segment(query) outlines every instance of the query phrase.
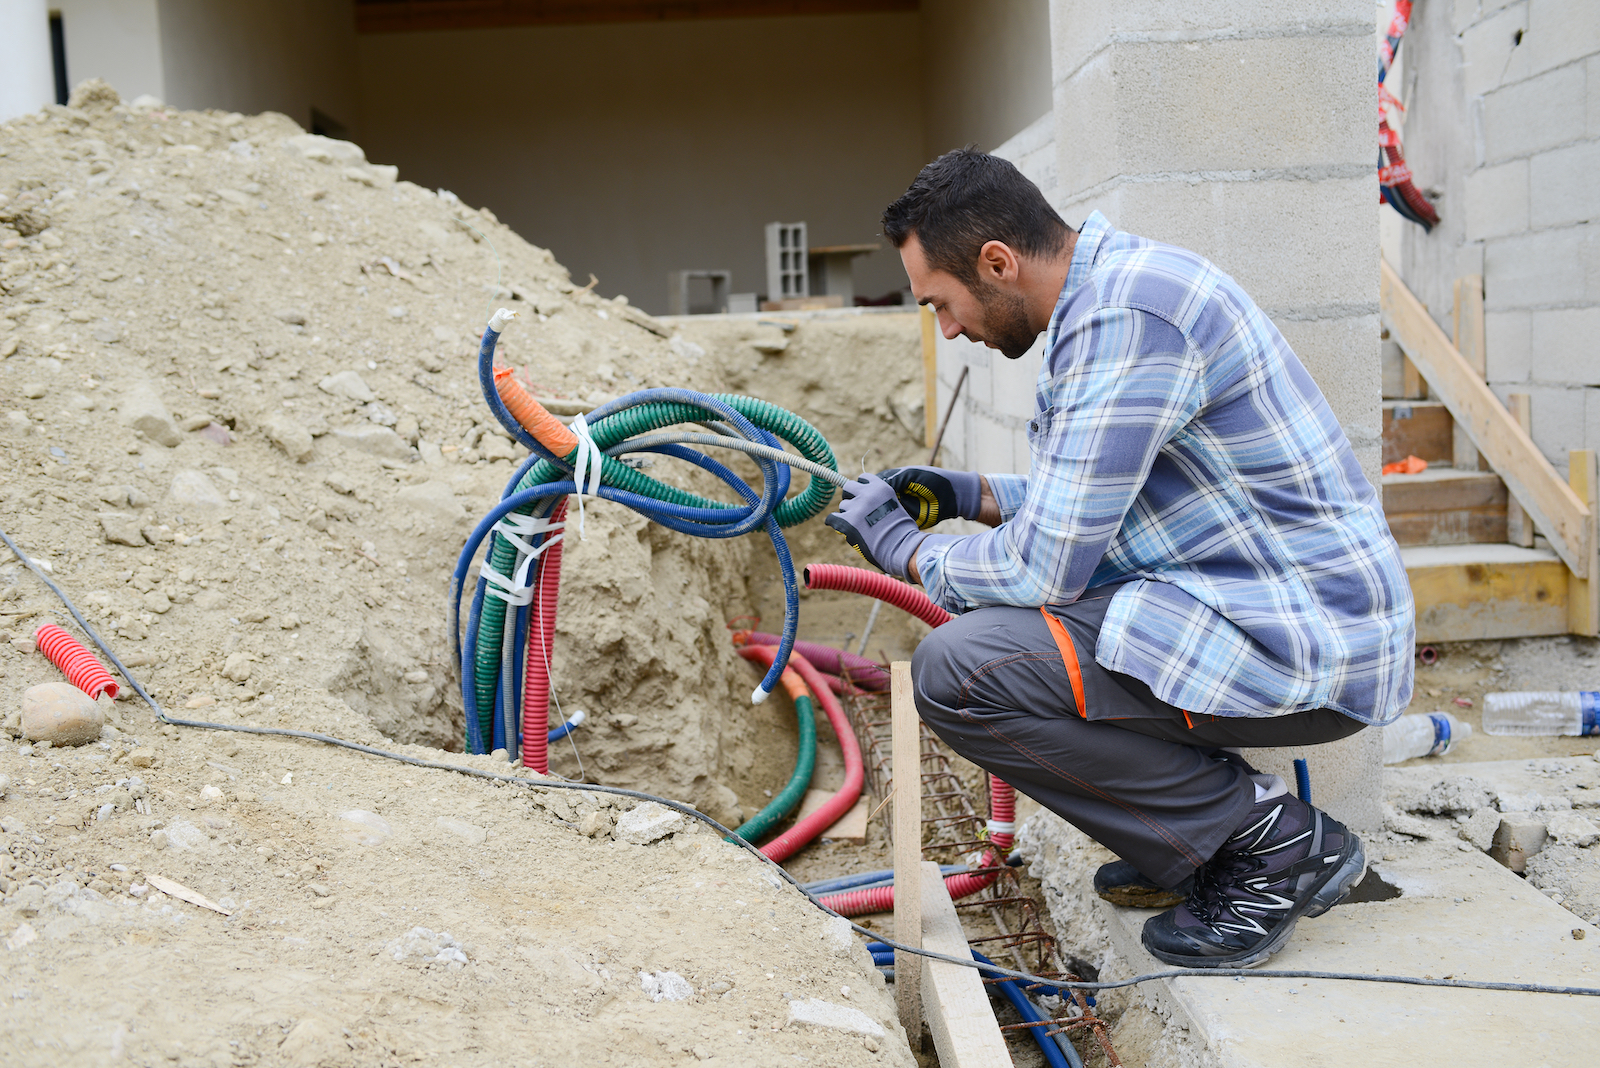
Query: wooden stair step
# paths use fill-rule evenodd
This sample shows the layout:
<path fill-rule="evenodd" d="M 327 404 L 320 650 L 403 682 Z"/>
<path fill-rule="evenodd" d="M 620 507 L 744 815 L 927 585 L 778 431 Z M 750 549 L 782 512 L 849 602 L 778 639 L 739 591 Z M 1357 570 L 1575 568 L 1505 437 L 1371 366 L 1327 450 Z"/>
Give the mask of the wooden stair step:
<path fill-rule="evenodd" d="M 1403 460 L 1410 454 L 1432 463 L 1451 463 L 1454 456 L 1453 419 L 1443 402 L 1418 400 L 1383 400 L 1382 405 L 1382 462 L 1386 464 Z"/>
<path fill-rule="evenodd" d="M 1507 544 L 1405 546 L 1399 550 L 1416 601 L 1417 643 L 1564 634 L 1568 632 L 1568 571 L 1556 553 L 1545 549 L 1529 549 Z"/>
<path fill-rule="evenodd" d="M 1495 473 L 1432 467 L 1415 475 L 1386 475 L 1382 477 L 1383 506 L 1391 531 L 1399 545 L 1410 546 L 1507 542 L 1507 518 L 1508 494 L 1504 483 Z"/>

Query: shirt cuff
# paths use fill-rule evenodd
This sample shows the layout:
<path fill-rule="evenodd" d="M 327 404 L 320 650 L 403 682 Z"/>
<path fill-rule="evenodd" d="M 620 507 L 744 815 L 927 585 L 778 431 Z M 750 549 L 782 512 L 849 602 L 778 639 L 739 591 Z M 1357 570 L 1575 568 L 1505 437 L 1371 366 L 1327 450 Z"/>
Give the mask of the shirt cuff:
<path fill-rule="evenodd" d="M 1025 501 L 1028 487 L 1028 480 L 1026 476 L 1013 474 L 992 474 L 984 476 L 1000 510 L 1002 521 L 1009 521 L 1022 506 Z"/>
<path fill-rule="evenodd" d="M 929 534 L 921 541 L 913 555 L 916 562 L 920 581 L 932 600 L 939 604 L 940 598 L 935 592 L 935 588 L 941 584 L 940 575 L 943 560 L 955 543 L 964 540 L 964 536 Z"/>

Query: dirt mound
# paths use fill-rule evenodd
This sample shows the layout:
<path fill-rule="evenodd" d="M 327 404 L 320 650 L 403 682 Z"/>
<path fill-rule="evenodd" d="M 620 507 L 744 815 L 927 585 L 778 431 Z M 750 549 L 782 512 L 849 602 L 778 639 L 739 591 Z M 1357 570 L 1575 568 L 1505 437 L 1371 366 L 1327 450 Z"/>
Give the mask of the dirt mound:
<path fill-rule="evenodd" d="M 102 85 L 0 128 L 0 484 L 6 530 L 45 563 L 173 713 L 322 731 L 437 758 L 463 734 L 445 605 L 450 569 L 470 527 L 497 499 L 521 452 L 492 424 L 475 376 L 477 335 L 492 308 L 522 311 L 501 349 L 539 394 L 592 402 L 643 386 L 749 391 L 795 406 L 851 450 L 876 448 L 885 466 L 920 450 L 888 400 L 915 392 L 915 325 L 846 317 L 787 330 L 755 323 L 691 340 L 692 333 L 575 284 L 547 252 L 501 226 L 490 212 L 397 179 L 352 145 L 307 135 L 284 117 L 127 106 Z M 29 1054 L 17 1062 L 100 1062 L 107 1049 L 186 1063 L 378 1063 L 384 1051 L 475 1050 L 500 1059 L 526 1037 L 517 1019 L 572 1012 L 584 1022 L 602 1018 L 608 1004 L 642 1037 L 626 1061 L 747 1049 L 756 1027 L 831 1063 L 901 1062 L 892 1036 L 880 1055 L 877 1040 L 787 1026 L 779 995 L 840 999 L 840 984 L 875 1018 L 890 1019 L 875 975 L 858 954 L 836 957 L 792 893 L 750 888 L 760 866 L 688 831 L 653 847 L 611 841 L 589 808 L 527 804 L 503 791 L 295 743 L 157 728 L 146 709 L 126 701 L 110 708 L 105 740 L 77 751 L 11 744 L 0 753 L 6 853 L 0 877 L 19 981 L 40 995 L 115 931 L 116 969 L 166 1004 L 159 1029 L 84 992 L 53 1020 L 29 1015 L 5 1041 Z M 775 605 L 776 566 L 762 540 L 706 541 L 671 534 L 607 503 L 589 506 L 586 541 L 570 536 L 566 550 L 554 675 L 563 709 L 591 719 L 574 737 L 594 780 L 686 798 L 730 824 L 762 803 L 793 755 L 793 717 L 747 700 L 755 673 L 737 658 L 724 623 L 756 604 Z M 0 565 L 0 706 L 17 709 L 24 688 L 60 677 L 30 648 L 34 628 L 67 621 L 47 591 L 14 561 Z M 637 973 L 677 968 L 709 1023 L 681 1018 Z M 223 922 L 151 889 L 146 875 L 178 877 L 235 914 Z M 797 559 L 847 557 L 819 521 L 797 534 Z M 423 1006 L 509 997 L 453 1023 Z M 786 336 L 791 351 L 762 354 L 739 330 Z M 569 1052 L 603 1046 L 608 1023 L 574 1031 Z M 352 832 L 346 813 L 375 812 L 392 833 Z M 205 1018 L 253 1000 L 224 1037 Z M 316 971 L 321 1010 L 289 993 Z M 886 620 L 887 643 L 902 655 L 915 635 Z M 718 933 L 760 902 L 742 941 Z M 254 978 L 238 979 L 239 954 L 263 953 Z M 672 902 L 635 908 L 665 878 Z M 556 770 L 580 772 L 571 749 L 555 749 Z M 862 354 L 894 363 L 872 374 Z"/>

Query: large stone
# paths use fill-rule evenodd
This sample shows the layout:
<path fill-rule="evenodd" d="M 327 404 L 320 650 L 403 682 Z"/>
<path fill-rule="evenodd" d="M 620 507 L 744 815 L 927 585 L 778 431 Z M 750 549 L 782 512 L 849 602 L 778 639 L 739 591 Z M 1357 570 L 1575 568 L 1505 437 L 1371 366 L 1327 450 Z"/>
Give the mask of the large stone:
<path fill-rule="evenodd" d="M 1592 820 L 1573 812 L 1557 812 L 1548 822 L 1547 831 L 1551 839 L 1560 844 L 1580 847 L 1589 847 L 1600 837 L 1600 829 Z"/>
<path fill-rule="evenodd" d="M 377 396 L 355 370 L 345 370 L 323 378 L 318 384 L 318 388 L 327 393 L 358 403 L 364 404 L 376 400 Z"/>
<path fill-rule="evenodd" d="M 24 737 L 31 741 L 47 741 L 53 745 L 76 746 L 99 740 L 105 717 L 97 702 L 68 682 L 54 682 L 32 687 L 24 693 L 22 705 L 22 724 Z"/>
<path fill-rule="evenodd" d="M 649 844 L 685 828 L 686 818 L 680 813 L 657 803 L 645 801 L 621 815 L 616 824 L 615 837 L 624 842 L 637 845 Z"/>
<path fill-rule="evenodd" d="M 788 1024 L 801 1024 L 865 1036 L 875 1039 L 884 1038 L 886 1033 L 883 1027 L 861 1010 L 816 998 L 790 999 Z"/>
<path fill-rule="evenodd" d="M 285 149 L 306 159 L 332 164 L 363 164 L 367 161 L 364 152 L 356 143 L 313 134 L 302 134 L 287 138 L 281 143 Z"/>
<path fill-rule="evenodd" d="M 269 440 L 297 463 L 309 462 L 313 454 L 313 437 L 309 430 L 287 414 L 275 414 L 264 421 L 263 428 Z"/>
<path fill-rule="evenodd" d="M 140 382 L 126 390 L 117 401 L 119 415 L 123 421 L 146 435 L 149 439 L 169 448 L 178 446 L 183 440 L 157 389 L 147 382 Z"/>
<path fill-rule="evenodd" d="M 410 459 L 411 453 L 410 446 L 392 430 L 386 427 L 370 424 L 333 428 L 329 436 L 341 445 L 384 458 L 400 460 Z"/>
<path fill-rule="evenodd" d="M 184 507 L 209 509 L 224 507 L 226 499 L 207 475 L 199 470 L 187 469 L 177 472 L 170 485 L 168 496 L 173 504 Z"/>
<path fill-rule="evenodd" d="M 1514 872 L 1525 872 L 1528 859 L 1542 850 L 1548 841 L 1546 822 L 1519 814 L 1503 816 L 1489 851 L 1489 856 Z"/>
<path fill-rule="evenodd" d="M 100 513 L 98 517 L 106 542 L 134 547 L 144 547 L 147 543 L 142 533 L 139 518 L 128 513 Z"/>

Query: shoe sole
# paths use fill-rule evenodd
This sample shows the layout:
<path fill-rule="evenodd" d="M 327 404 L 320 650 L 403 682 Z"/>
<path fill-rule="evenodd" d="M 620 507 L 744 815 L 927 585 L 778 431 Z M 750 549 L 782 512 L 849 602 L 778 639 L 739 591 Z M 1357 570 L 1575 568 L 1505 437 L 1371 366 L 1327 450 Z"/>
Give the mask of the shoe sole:
<path fill-rule="evenodd" d="M 1359 837 L 1350 832 L 1349 847 L 1332 873 L 1326 877 L 1301 906 L 1293 910 L 1263 942 L 1231 956 L 1205 957 L 1167 953 L 1144 947 L 1156 958 L 1166 963 L 1189 968 L 1247 968 L 1263 963 L 1276 953 L 1289 939 L 1299 918 L 1321 916 L 1345 899 L 1365 875 L 1367 868 L 1364 847 Z"/>
<path fill-rule="evenodd" d="M 1182 903 L 1186 899 L 1186 895 L 1159 888 L 1114 887 L 1097 892 L 1097 896 L 1110 903 L 1122 907 L 1148 909 L 1163 909 L 1172 907 Z"/>

